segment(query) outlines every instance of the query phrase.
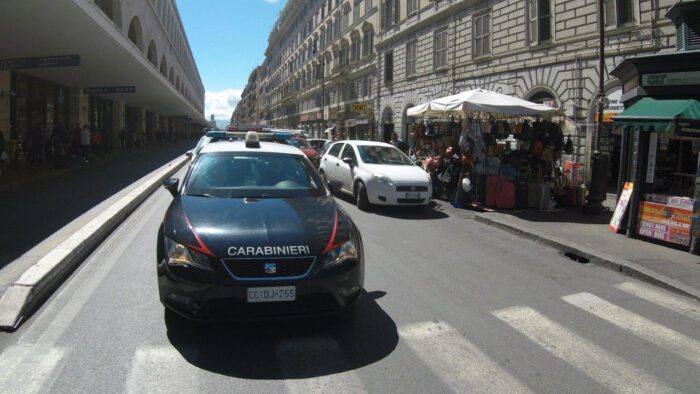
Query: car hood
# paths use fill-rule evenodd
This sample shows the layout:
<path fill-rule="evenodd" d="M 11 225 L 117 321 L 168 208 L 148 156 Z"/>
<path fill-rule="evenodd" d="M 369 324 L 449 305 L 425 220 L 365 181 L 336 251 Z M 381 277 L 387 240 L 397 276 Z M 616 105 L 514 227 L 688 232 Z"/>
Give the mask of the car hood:
<path fill-rule="evenodd" d="M 324 253 L 329 246 L 349 239 L 352 224 L 345 214 L 338 209 L 332 197 L 272 198 L 251 199 L 247 200 L 240 198 L 210 198 L 187 196 L 180 196 L 173 203 L 166 216 L 164 234 L 173 239 L 203 253 L 220 257 L 274 257 L 317 255 Z"/>
<path fill-rule="evenodd" d="M 364 168 L 374 174 L 382 174 L 387 176 L 395 182 L 429 182 L 429 175 L 420 167 L 413 165 L 389 165 L 365 164 Z"/>

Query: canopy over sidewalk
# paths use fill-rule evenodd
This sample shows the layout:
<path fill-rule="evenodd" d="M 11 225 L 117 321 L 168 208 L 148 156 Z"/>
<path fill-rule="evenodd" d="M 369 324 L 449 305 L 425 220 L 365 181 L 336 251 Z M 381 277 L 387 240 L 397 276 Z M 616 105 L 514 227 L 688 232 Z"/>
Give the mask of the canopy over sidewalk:
<path fill-rule="evenodd" d="M 421 116 L 442 114 L 454 112 L 487 112 L 495 114 L 512 115 L 539 115 L 550 114 L 560 110 L 546 105 L 535 103 L 515 97 L 481 89 L 476 89 L 436 99 L 424 104 L 407 109 L 407 116 Z"/>
<path fill-rule="evenodd" d="M 639 127 L 647 130 L 652 128 L 656 131 L 661 132 L 670 132 L 674 130 L 674 126 L 675 122 L 696 123 L 700 125 L 700 102 L 694 99 L 674 100 L 658 100 L 648 97 L 641 99 L 641 100 L 624 111 L 613 119 L 615 125 L 623 127 L 629 126 L 634 127 Z"/>

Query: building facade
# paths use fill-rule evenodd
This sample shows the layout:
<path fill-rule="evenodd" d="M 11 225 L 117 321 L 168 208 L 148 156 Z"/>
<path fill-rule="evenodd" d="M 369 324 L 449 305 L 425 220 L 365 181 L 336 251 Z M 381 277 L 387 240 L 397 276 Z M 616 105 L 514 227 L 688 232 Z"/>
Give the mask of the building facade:
<path fill-rule="evenodd" d="M 601 130 L 600 138 L 593 139 L 598 89 L 598 61 L 597 0 L 333 0 L 299 1 L 289 0 L 270 34 L 265 62 L 260 68 L 260 112 L 263 120 L 278 127 L 304 127 L 315 135 L 331 126 L 335 137 L 363 138 L 387 140 L 393 130 L 404 140 L 410 140 L 409 130 L 417 120 L 406 116 L 407 109 L 435 98 L 474 88 L 482 88 L 558 107 L 576 127 L 572 137 L 576 146 L 576 160 L 585 165 L 592 150 L 615 151 L 618 138 L 611 126 Z M 621 112 L 621 82 L 607 74 L 627 56 L 663 52 L 675 48 L 675 27 L 663 16 L 676 0 L 607 0 L 605 4 L 605 84 L 609 112 Z"/>
<path fill-rule="evenodd" d="M 245 87 L 241 95 L 241 99 L 236 106 L 232 115 L 231 124 L 234 125 L 253 125 L 257 126 L 261 125 L 259 99 L 259 84 L 260 67 L 256 67 L 251 74 Z"/>
<path fill-rule="evenodd" d="M 70 129 L 87 124 L 103 132 L 104 138 L 118 148 L 125 134 L 135 143 L 147 143 L 158 135 L 157 131 L 183 134 L 199 130 L 207 124 L 204 115 L 204 89 L 174 0 L 40 0 L 36 1 L 8 0 L 0 4 L 0 35 L 13 38 L 0 41 L 0 105 L 0 128 L 7 139 L 15 144 L 23 142 L 38 127 Z"/>

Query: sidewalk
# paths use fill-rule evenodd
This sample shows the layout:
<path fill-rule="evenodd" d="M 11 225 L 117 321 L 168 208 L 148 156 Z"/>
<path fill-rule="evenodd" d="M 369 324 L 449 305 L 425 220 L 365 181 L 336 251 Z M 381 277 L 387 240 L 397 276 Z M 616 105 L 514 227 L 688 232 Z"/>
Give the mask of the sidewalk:
<path fill-rule="evenodd" d="M 628 238 L 623 234 L 613 233 L 608 227 L 611 214 L 600 216 L 584 216 L 578 209 L 570 209 L 563 212 L 513 211 L 487 212 L 475 214 L 475 220 L 502 228 L 537 240 L 584 257 L 590 257 L 600 263 L 609 265 L 636 276 L 643 276 L 647 279 L 661 285 L 700 298 L 700 257 L 683 251 L 637 239 Z M 615 200 L 609 198 L 605 205 L 614 210 Z"/>

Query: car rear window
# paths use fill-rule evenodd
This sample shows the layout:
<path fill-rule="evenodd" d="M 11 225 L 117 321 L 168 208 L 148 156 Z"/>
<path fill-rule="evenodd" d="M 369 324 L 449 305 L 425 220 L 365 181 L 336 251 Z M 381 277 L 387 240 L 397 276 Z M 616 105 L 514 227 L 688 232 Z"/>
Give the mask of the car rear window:
<path fill-rule="evenodd" d="M 303 156 L 289 154 L 233 152 L 218 152 L 199 155 L 186 184 L 185 195 L 229 198 L 252 197 L 278 197 L 317 196 L 324 195 L 326 191 L 321 180 Z"/>

